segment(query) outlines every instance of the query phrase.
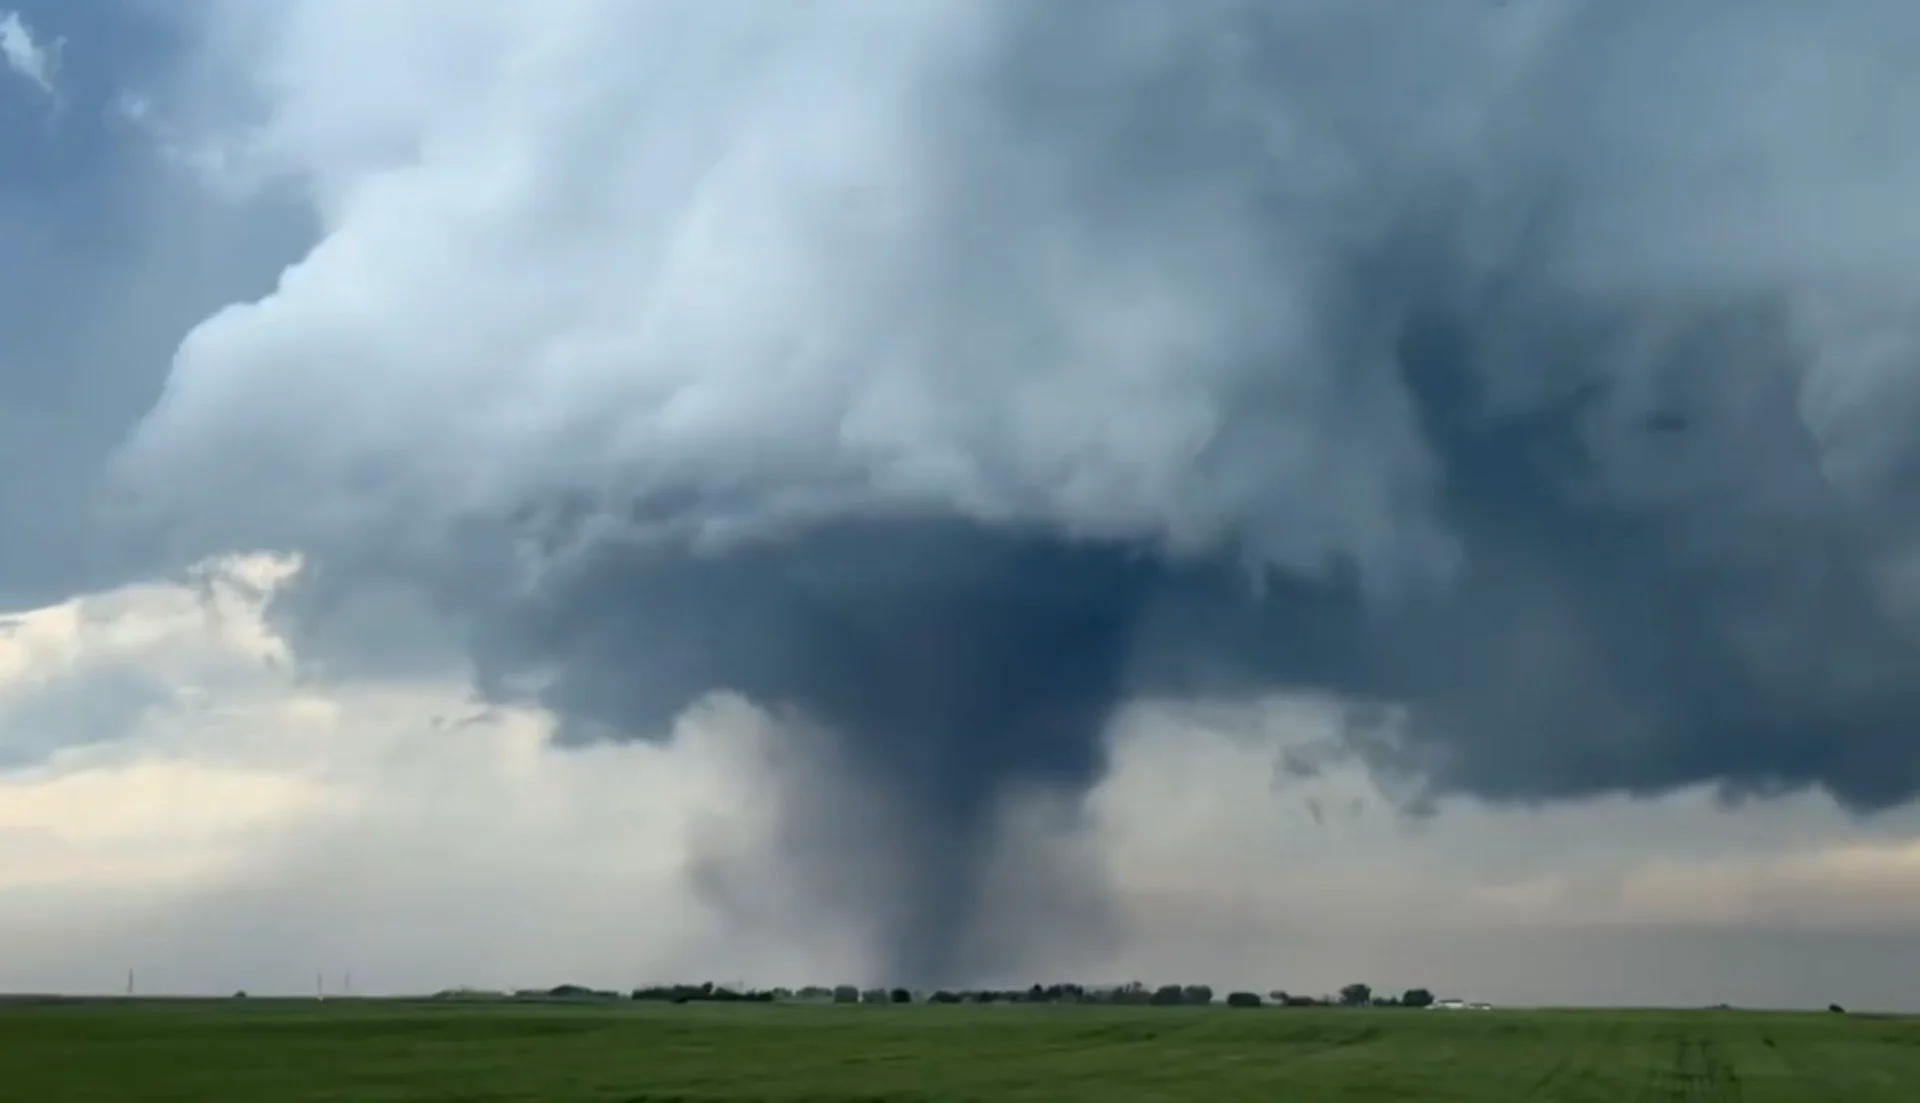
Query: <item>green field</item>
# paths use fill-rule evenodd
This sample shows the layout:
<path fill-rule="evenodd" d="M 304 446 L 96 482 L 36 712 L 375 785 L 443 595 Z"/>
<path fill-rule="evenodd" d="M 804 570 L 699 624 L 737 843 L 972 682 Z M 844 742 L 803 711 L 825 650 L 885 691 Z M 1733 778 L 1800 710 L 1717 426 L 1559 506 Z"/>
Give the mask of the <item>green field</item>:
<path fill-rule="evenodd" d="M 1257 1010 L 1058 1007 L 863 1007 L 429 1006 L 394 1003 L 155 1003 L 0 1006 L 0 1097 L 9 1103 L 331 1101 L 338 1103 L 496 1101 L 1266 1100 L 1654 1101 L 1695 1100 L 1910 1102 L 1920 1098 L 1920 1019 L 1726 1012 L 1431 1012 L 1404 1010 Z"/>

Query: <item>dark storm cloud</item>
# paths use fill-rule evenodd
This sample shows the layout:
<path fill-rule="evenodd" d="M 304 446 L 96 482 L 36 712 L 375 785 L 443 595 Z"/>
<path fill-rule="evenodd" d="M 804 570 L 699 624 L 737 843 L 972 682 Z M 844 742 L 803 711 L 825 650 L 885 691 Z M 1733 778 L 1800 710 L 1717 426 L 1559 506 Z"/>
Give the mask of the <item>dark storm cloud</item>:
<path fill-rule="evenodd" d="M 1615 503 L 1598 481 L 1590 442 L 1603 392 L 1569 396 L 1563 408 L 1504 417 L 1489 412 L 1459 380 L 1473 356 L 1412 329 L 1401 362 L 1444 471 L 1443 515 L 1463 542 L 1460 581 L 1444 593 L 1379 609 L 1350 589 L 1275 576 L 1257 588 L 1234 561 L 1173 565 L 1148 549 L 912 519 L 826 527 L 717 556 L 667 560 L 613 547 L 506 618 L 487 621 L 480 654 L 500 672 L 548 671 L 541 697 L 586 736 L 667 730 L 670 718 L 704 692 L 725 687 L 809 713 L 847 738 L 855 766 L 918 813 L 922 913 L 903 926 L 898 968 L 916 978 L 951 976 L 970 874 L 994 800 L 1010 781 L 1085 786 L 1101 768 L 1101 737 L 1114 709 L 1131 695 L 1256 695 L 1290 687 L 1409 706 L 1407 722 L 1385 743 L 1376 724 L 1351 748 L 1387 770 L 1416 771 L 1430 788 L 1524 802 L 1623 791 L 1648 795 L 1706 781 L 1743 793 L 1820 786 L 1862 810 L 1902 803 L 1920 786 L 1920 688 L 1911 676 L 1920 659 L 1911 630 L 1874 596 L 1875 526 L 1820 485 L 1790 408 L 1767 413 L 1778 449 L 1799 448 L 1774 490 L 1806 478 L 1810 496 L 1775 514 L 1708 487 L 1701 502 Z M 1647 447 L 1681 452 L 1715 429 L 1705 421 L 1687 430 L 1646 426 Z"/>
<path fill-rule="evenodd" d="M 551 256 L 505 214 L 418 230 L 437 208 L 342 225 L 283 295 L 200 332 L 127 460 L 191 547 L 258 541 L 312 552 L 318 589 L 410 578 L 469 629 L 486 691 L 550 704 L 569 739 L 654 735 L 701 694 L 731 688 L 837 732 L 855 775 L 907 811 L 908 905 L 886 933 L 888 964 L 901 979 L 942 980 L 979 970 L 961 951 L 996 799 L 1021 782 L 1078 789 L 1098 775 L 1104 725 L 1129 698 L 1315 691 L 1355 704 L 1349 750 L 1433 793 L 1534 801 L 1714 783 L 1737 795 L 1819 785 L 1859 810 L 1901 803 L 1920 787 L 1912 526 L 1920 240 L 1900 184 L 1920 184 L 1920 132 L 1887 104 L 1920 103 L 1900 50 L 1920 16 L 1897 3 L 1058 3 L 999 6 L 938 50 L 941 4 L 894 10 L 929 25 L 923 74 L 859 90 L 879 9 L 833 4 L 767 39 L 820 64 L 741 109 L 718 61 L 712 95 L 624 113 L 619 138 L 652 155 L 698 127 L 779 128 L 788 160 L 701 162 L 699 202 L 615 217 L 656 181 L 627 162 L 566 194 L 637 257 L 658 242 L 752 237 L 750 274 L 593 252 L 572 224 Z M 914 124 L 879 156 L 834 124 L 898 110 Z M 588 278 L 625 296 L 566 317 L 551 288 Z M 621 371 L 562 371 L 608 347 Z M 689 32 L 672 60 L 694 67 L 708 42 Z M 310 289 L 351 284 L 355 314 Z M 840 205 L 813 204 L 819 171 Z"/>

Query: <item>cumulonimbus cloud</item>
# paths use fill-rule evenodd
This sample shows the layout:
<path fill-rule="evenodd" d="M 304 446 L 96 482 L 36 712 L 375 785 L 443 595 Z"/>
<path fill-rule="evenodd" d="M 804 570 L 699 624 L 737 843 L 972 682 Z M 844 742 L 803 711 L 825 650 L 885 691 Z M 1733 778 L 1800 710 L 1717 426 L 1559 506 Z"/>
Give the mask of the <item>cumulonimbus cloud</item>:
<path fill-rule="evenodd" d="M 488 691 L 538 694 L 583 734 L 646 735 L 699 695 L 722 687 L 808 712 L 845 739 L 855 771 L 917 812 L 921 907 L 897 931 L 902 974 L 951 975 L 985 811 L 1010 780 L 1082 785 L 1098 771 L 1101 728 L 1132 694 L 1232 695 L 1298 685 L 1385 707 L 1402 719 L 1351 744 L 1427 787 L 1525 801 L 1716 782 L 1740 793 L 1819 785 L 1860 809 L 1904 802 L 1920 784 L 1912 523 L 1920 225 L 1909 212 L 1920 150 L 1898 107 L 1920 92 L 1892 45 L 1920 29 L 1920 13 L 1899 2 L 1236 2 L 704 2 L 414 5 L 398 12 L 307 0 L 246 23 L 244 76 L 262 114 L 242 152 L 309 195 L 324 232 L 270 296 L 211 316 L 181 345 L 165 395 L 121 455 L 125 486 L 186 557 L 239 546 L 301 549 L 321 586 L 414 585 L 467 628 Z"/>

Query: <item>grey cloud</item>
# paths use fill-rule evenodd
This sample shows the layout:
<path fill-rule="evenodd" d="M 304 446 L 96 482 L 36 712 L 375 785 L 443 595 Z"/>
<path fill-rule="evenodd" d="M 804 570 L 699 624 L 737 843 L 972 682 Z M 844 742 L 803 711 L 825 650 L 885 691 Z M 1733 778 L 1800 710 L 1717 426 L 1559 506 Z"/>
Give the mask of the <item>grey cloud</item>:
<path fill-rule="evenodd" d="M 1237 697 L 1301 687 L 1405 712 L 1389 732 L 1363 724 L 1347 742 L 1425 802 L 1451 791 L 1524 802 L 1717 783 L 1736 796 L 1819 786 L 1861 811 L 1904 803 L 1920 784 L 1916 626 L 1883 584 L 1912 555 L 1919 228 L 1909 212 L 1920 152 L 1891 107 L 1920 95 L 1895 46 L 1920 28 L 1908 3 L 1060 2 L 1047 5 L 823 3 L 743 36 L 745 6 L 635 5 L 556 35 L 515 74 L 625 73 L 568 101 L 507 81 L 491 100 L 424 92 L 370 61 L 343 75 L 291 31 L 267 55 L 289 86 L 276 147 L 325 207 L 326 241 L 259 305 L 213 317 L 186 342 L 165 394 L 121 458 L 125 480 L 180 555 L 262 544 L 308 550 L 333 587 L 412 584 L 466 631 L 489 694 L 539 697 L 580 732 L 643 737 L 716 688 L 799 710 L 840 733 L 853 775 L 913 811 L 914 904 L 884 936 L 903 979 L 958 977 L 992 809 L 1009 784 L 1086 787 L 1102 770 L 1101 732 L 1132 695 Z M 449 89 L 485 84 L 513 40 L 496 11 L 448 49 Z"/>

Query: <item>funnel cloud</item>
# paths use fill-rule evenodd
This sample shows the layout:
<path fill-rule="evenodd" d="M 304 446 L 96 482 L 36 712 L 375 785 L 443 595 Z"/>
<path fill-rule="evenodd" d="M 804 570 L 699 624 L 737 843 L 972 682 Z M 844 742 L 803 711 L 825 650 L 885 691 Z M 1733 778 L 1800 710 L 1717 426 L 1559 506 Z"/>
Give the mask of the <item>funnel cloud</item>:
<path fill-rule="evenodd" d="M 1911 3 L 1247 0 L 673 2 L 417 5 L 356 23 L 315 0 L 249 22 L 252 167 L 306 190 L 323 231 L 270 295 L 209 317 L 181 345 L 163 396 L 118 457 L 130 508 L 181 557 L 238 546 L 302 549 L 315 569 L 288 612 L 298 622 L 333 592 L 404 585 L 460 629 L 487 695 L 545 702 L 569 739 L 653 738 L 703 695 L 731 690 L 829 729 L 852 778 L 895 806 L 903 880 L 879 949 L 890 980 L 946 984 L 981 971 L 965 947 L 999 803 L 1016 786 L 1078 792 L 1100 774 L 1107 721 L 1136 698 L 1243 699 L 1296 689 L 1350 702 L 1357 718 L 1344 747 L 1418 793 L 1535 802 L 1716 784 L 1732 798 L 1819 787 L 1862 813 L 1905 803 L 1920 785 L 1920 567 L 1914 469 L 1920 394 L 1920 82 L 1900 43 L 1920 40 Z"/>

